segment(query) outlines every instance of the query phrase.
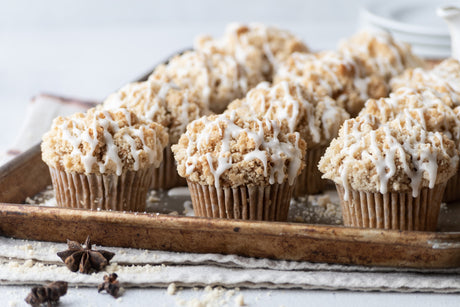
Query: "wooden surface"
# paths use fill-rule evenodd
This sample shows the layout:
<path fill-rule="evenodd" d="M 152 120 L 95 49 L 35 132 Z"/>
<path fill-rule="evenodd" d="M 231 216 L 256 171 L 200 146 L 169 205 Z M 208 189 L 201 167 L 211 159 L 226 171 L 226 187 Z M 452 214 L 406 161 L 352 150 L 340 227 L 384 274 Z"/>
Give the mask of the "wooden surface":
<path fill-rule="evenodd" d="M 50 180 L 47 168 L 40 158 L 40 148 L 36 146 L 0 169 L 0 234 L 9 237 L 60 242 L 65 242 L 67 238 L 83 242 L 88 234 L 95 243 L 107 246 L 114 246 L 203 253 L 237 254 L 245 256 L 317 262 L 402 267 L 433 268 L 460 267 L 460 232 L 405 232 L 292 223 L 262 222 L 175 216 L 151 214 L 93 211 L 43 207 L 20 204 L 7 204 L 7 202 L 22 203 L 27 196 L 32 196 L 49 184 Z"/>

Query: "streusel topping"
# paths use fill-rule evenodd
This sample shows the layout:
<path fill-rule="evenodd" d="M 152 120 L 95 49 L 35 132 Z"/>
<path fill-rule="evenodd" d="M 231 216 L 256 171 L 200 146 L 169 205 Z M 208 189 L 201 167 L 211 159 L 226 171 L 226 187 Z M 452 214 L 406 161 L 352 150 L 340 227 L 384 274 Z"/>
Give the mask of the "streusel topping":
<path fill-rule="evenodd" d="M 153 80 L 154 81 L 138 82 L 128 84 L 115 93 L 111 94 L 103 103 L 103 109 L 127 108 L 137 114 L 162 125 L 166 130 L 169 135 L 169 143 L 174 145 L 185 131 L 187 124 L 205 114 L 209 113 L 196 92 L 188 89 L 180 89 L 177 85 L 170 83 L 163 83 Z"/>
<path fill-rule="evenodd" d="M 376 75 L 368 76 L 361 71 L 355 61 L 337 52 L 331 51 L 327 51 L 314 54 L 293 53 L 287 60 L 280 64 L 274 78 L 275 83 L 285 80 L 298 83 L 305 87 L 307 91 L 316 93 L 319 96 L 328 96 L 334 99 L 348 111 L 353 116 L 359 112 L 367 99 L 385 97 L 388 91 L 385 81 L 380 77 Z"/>
<path fill-rule="evenodd" d="M 398 117 L 401 117 L 413 122 L 420 124 L 426 130 L 436 132 L 441 132 L 454 141 L 459 147 L 460 141 L 460 118 L 454 113 L 452 101 L 442 94 L 436 91 L 427 88 L 424 89 L 401 88 L 394 92 L 387 98 L 382 98 L 378 100 L 369 100 L 359 115 L 372 114 L 382 122 L 390 121 Z"/>
<path fill-rule="evenodd" d="M 244 185 L 253 186 L 263 186 L 288 181 L 291 186 L 305 165 L 304 160 L 306 145 L 298 133 L 290 133 L 279 121 L 260 118 L 246 119 L 240 118 L 236 112 L 229 112 L 219 115 L 213 115 L 196 120 L 188 125 L 186 133 L 180 139 L 178 144 L 172 146 L 178 166 L 178 173 L 189 180 L 205 185 L 232 187 Z"/>
<path fill-rule="evenodd" d="M 158 167 L 163 157 L 163 150 L 168 142 L 168 136 L 161 125 L 141 119 L 132 112 L 123 108 L 111 110 L 100 110 L 93 108 L 84 113 L 76 113 L 67 117 L 58 117 L 54 120 L 50 131 L 43 136 L 42 149 L 42 159 L 51 167 L 68 172 L 85 173 L 114 173 L 120 176 L 124 170 L 138 170 L 153 166 Z"/>
<path fill-rule="evenodd" d="M 318 97 L 312 93 L 308 93 L 304 88 L 294 83 L 290 83 L 283 81 L 272 86 L 268 82 L 261 83 L 255 88 L 248 92 L 244 99 L 234 101 L 228 106 L 228 110 L 234 110 L 243 117 L 260 116 L 273 120 L 279 120 L 288 127 L 291 132 L 299 132 L 301 137 L 307 142 L 309 148 L 327 145 L 336 136 L 341 125 L 345 120 L 349 118 L 349 114 L 332 99 L 328 96 Z"/>
<path fill-rule="evenodd" d="M 388 33 L 383 31 L 369 31 L 365 30 L 359 32 L 347 39 L 340 42 L 339 47 L 339 51 L 354 59 L 359 65 L 365 68 L 367 75 L 377 74 L 383 77 L 388 81 L 392 77 L 397 76 L 407 68 L 423 66 L 423 61 L 413 54 L 411 50 L 410 45 L 402 43 L 396 42 L 392 36 Z"/>
<path fill-rule="evenodd" d="M 249 75 L 258 75 L 262 74 L 263 79 L 267 80 L 271 80 L 273 71 L 277 68 L 278 62 L 285 60 L 291 54 L 295 52 L 308 52 L 308 48 L 303 42 L 288 31 L 258 23 L 243 24 L 237 23 L 232 23 L 227 26 L 224 36 L 219 39 L 214 39 L 208 36 L 200 36 L 195 41 L 195 49 L 207 52 L 220 52 L 232 55 L 247 70 Z"/>
<path fill-rule="evenodd" d="M 453 102 L 456 106 L 460 105 L 460 62 L 454 59 L 448 59 L 443 61 L 432 69 L 430 70 L 426 70 L 422 68 L 408 69 L 401 75 L 392 79 L 390 83 L 392 90 L 395 91 L 399 88 L 403 87 L 420 88 L 430 88 L 447 95 Z"/>
<path fill-rule="evenodd" d="M 454 143 L 443 134 L 438 132 L 428 132 L 421 126 L 401 118 L 397 118 L 386 123 L 382 123 L 375 117 L 369 114 L 345 121 L 339 132 L 339 137 L 333 140 L 319 163 L 319 170 L 324 173 L 323 178 L 330 179 L 344 187 L 346 201 L 349 196 L 350 189 L 375 193 L 400 192 L 412 192 L 413 197 L 417 197 L 421 189 L 425 187 L 433 188 L 437 184 L 444 183 L 457 172 L 458 154 Z"/>
<path fill-rule="evenodd" d="M 172 82 L 182 88 L 187 88 L 192 90 L 196 90 L 202 102 L 211 110 L 215 112 L 222 112 L 228 104 L 235 99 L 243 97 L 248 90 L 261 81 L 249 79 L 241 65 L 231 56 L 216 53 L 208 54 L 200 52 L 188 51 L 171 59 L 168 64 L 159 65 L 149 77 L 149 81 Z"/>

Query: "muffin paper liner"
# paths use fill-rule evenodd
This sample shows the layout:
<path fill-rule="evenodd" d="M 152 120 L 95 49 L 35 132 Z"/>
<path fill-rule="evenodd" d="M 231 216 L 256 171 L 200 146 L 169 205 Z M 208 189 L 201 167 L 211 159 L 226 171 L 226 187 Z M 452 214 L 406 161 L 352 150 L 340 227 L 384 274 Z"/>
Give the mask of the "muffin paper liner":
<path fill-rule="evenodd" d="M 115 174 L 86 174 L 70 173 L 50 168 L 50 172 L 58 206 L 68 208 L 113 210 L 122 211 L 145 211 L 146 203 L 146 196 L 151 182 L 153 167 L 137 171 L 124 171 L 120 177 Z"/>
<path fill-rule="evenodd" d="M 215 186 L 203 185 L 187 180 L 191 195 L 194 211 L 196 216 L 221 218 L 225 218 L 249 220 L 286 221 L 287 219 L 291 197 L 294 186 L 287 182 L 280 184 L 274 184 L 270 186 L 241 186 L 233 188 L 229 187 L 216 188 Z"/>
<path fill-rule="evenodd" d="M 294 196 L 298 197 L 306 195 L 318 194 L 326 189 L 329 182 L 328 180 L 321 179 L 322 173 L 318 169 L 318 164 L 327 147 L 326 146 L 322 146 L 311 149 L 307 149 L 306 156 L 306 166 L 301 173 L 297 178 L 297 182 L 294 189 Z"/>
<path fill-rule="evenodd" d="M 403 230 L 430 231 L 434 231 L 436 228 L 441 202 L 446 183 L 435 185 L 434 189 L 425 188 L 421 189 L 419 196 L 414 198 L 411 191 L 404 193 L 391 192 L 383 194 L 350 190 L 348 202 L 344 200 L 344 190 L 343 186 L 336 184 L 337 191 L 339 196 L 342 209 L 343 220 L 345 226 Z"/>
<path fill-rule="evenodd" d="M 158 168 L 154 169 L 151 186 L 149 187 L 152 189 L 167 189 L 179 186 L 187 186 L 186 180 L 178 175 L 177 170 L 177 166 L 170 145 L 165 147 L 163 154 L 163 160 Z"/>
<path fill-rule="evenodd" d="M 453 177 L 450 178 L 447 182 L 446 188 L 444 192 L 444 195 L 442 201 L 445 202 L 450 202 L 460 200 L 460 168 L 459 168 Z"/>

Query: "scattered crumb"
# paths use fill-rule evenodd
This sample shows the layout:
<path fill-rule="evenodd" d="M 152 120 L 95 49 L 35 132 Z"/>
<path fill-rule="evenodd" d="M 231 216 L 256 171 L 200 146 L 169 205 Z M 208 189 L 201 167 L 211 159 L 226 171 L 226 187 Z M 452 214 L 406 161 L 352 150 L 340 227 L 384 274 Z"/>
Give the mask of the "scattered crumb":
<path fill-rule="evenodd" d="M 158 202 L 160 200 L 157 196 L 157 191 L 155 190 L 150 190 L 147 195 L 147 200 L 145 200 L 149 203 L 151 203 Z"/>
<path fill-rule="evenodd" d="M 194 211 L 192 206 L 192 202 L 188 200 L 186 202 L 185 200 L 183 204 L 184 208 L 183 215 L 188 216 L 194 216 Z"/>
<path fill-rule="evenodd" d="M 206 286 L 203 290 L 198 292 L 202 295 L 199 297 L 194 297 L 189 300 L 185 300 L 181 298 L 176 298 L 176 303 L 181 306 L 194 307 L 213 307 L 228 306 L 231 302 L 231 298 L 235 295 L 238 290 L 234 289 L 230 289 L 228 290 L 222 287 L 218 286 L 213 288 L 210 286 Z M 244 297 L 240 294 L 234 298 L 235 306 L 244 306 Z M 194 288 L 195 292 L 197 288 Z"/>
<path fill-rule="evenodd" d="M 176 211 L 171 211 L 173 212 L 168 213 L 168 215 L 171 215 L 176 216 L 180 214 Z"/>
<path fill-rule="evenodd" d="M 175 283 L 171 283 L 171 285 L 170 283 L 167 289 L 167 294 L 170 295 L 175 295 L 176 293 L 177 288 L 176 287 Z"/>
<path fill-rule="evenodd" d="M 442 202 L 440 208 L 441 211 L 445 211 L 446 213 L 448 211 L 448 207 L 446 203 L 444 202 Z"/>
<path fill-rule="evenodd" d="M 8 304 L 9 307 L 14 307 L 18 306 L 18 302 L 16 301 L 9 301 Z"/>
<path fill-rule="evenodd" d="M 327 224 L 338 225 L 342 224 L 342 220 L 341 209 L 338 198 L 335 192 L 328 191 L 324 194 L 314 195 L 292 199 L 288 219 L 289 221 L 316 224 Z"/>
<path fill-rule="evenodd" d="M 235 297 L 235 306 L 245 306 L 244 298 L 242 294 L 239 294 L 239 295 Z"/>
<path fill-rule="evenodd" d="M 54 195 L 54 191 L 52 185 L 49 185 L 41 192 L 32 197 L 27 197 L 25 201 L 26 204 L 38 205 L 45 206 L 57 206 L 56 201 Z"/>

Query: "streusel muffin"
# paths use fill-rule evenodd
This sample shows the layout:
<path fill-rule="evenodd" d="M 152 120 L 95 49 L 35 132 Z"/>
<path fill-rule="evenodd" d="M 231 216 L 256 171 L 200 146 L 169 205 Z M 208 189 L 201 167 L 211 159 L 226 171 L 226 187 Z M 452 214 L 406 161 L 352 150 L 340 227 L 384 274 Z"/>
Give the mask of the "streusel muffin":
<path fill-rule="evenodd" d="M 162 125 L 169 136 L 169 144 L 165 147 L 163 155 L 163 160 L 159 167 L 155 169 L 152 180 L 152 189 L 167 189 L 177 186 L 186 185 L 185 180 L 177 174 L 177 167 L 171 149 L 171 144 L 177 143 L 181 135 L 185 132 L 187 124 L 200 117 L 209 113 L 207 109 L 201 101 L 199 96 L 194 91 L 187 89 L 180 89 L 175 85 L 171 83 L 162 83 L 155 80 L 150 81 L 130 83 L 111 95 L 103 102 L 102 108 L 106 109 L 121 108 L 126 108 L 140 116 Z"/>
<path fill-rule="evenodd" d="M 307 91 L 315 93 L 319 96 L 328 96 L 336 100 L 338 104 L 344 107 L 351 116 L 356 116 L 363 106 L 367 99 L 385 97 L 389 91 L 383 78 L 376 75 L 366 75 L 351 58 L 346 57 L 337 52 L 331 51 L 326 51 L 315 54 L 293 53 L 287 60 L 280 64 L 274 78 L 274 82 L 286 81 L 298 83 L 307 89 Z"/>
<path fill-rule="evenodd" d="M 322 179 L 317 167 L 319 160 L 332 139 L 337 136 L 338 131 L 343 121 L 349 118 L 349 114 L 331 98 L 327 96 L 319 98 L 315 95 L 307 92 L 304 88 L 296 84 L 283 81 L 272 86 L 268 82 L 261 83 L 249 92 L 244 99 L 234 101 L 228 107 L 228 111 L 235 110 L 241 117 L 261 116 L 273 120 L 279 120 L 288 127 L 290 132 L 299 132 L 300 136 L 305 140 L 308 146 L 306 153 L 306 167 L 297 179 L 294 195 L 301 196 L 308 194 L 317 194 L 325 189 L 327 181 Z"/>
<path fill-rule="evenodd" d="M 367 75 L 372 75 L 376 74 L 385 78 L 386 81 L 402 73 L 405 69 L 415 67 L 423 66 L 424 62 L 411 52 L 411 48 L 409 44 L 401 43 L 397 42 L 389 33 L 382 31 L 370 31 L 364 30 L 359 32 L 347 39 L 341 41 L 339 45 L 339 51 L 344 54 L 352 58 L 357 62 L 359 66 L 364 68 Z"/>
<path fill-rule="evenodd" d="M 432 69 L 414 68 L 416 69 L 408 69 L 401 75 L 392 79 L 390 83 L 392 91 L 396 91 L 397 89 L 402 87 L 421 88 L 431 88 L 441 93 L 448 95 L 456 106 L 460 105 L 460 62 L 452 58 L 443 61 Z"/>
<path fill-rule="evenodd" d="M 440 132 L 444 134 L 453 141 L 458 149 L 460 149 L 460 119 L 453 109 L 453 104 L 449 96 L 427 88 L 424 89 L 400 88 L 397 91 L 392 93 L 389 98 L 382 98 L 379 100 L 369 100 L 359 115 L 370 114 L 375 116 L 382 122 L 390 121 L 398 117 L 404 118 L 409 122 L 415 122 L 421 125 L 425 130 L 435 132 Z M 460 199 L 460 189 L 458 189 L 458 171 L 447 183 L 444 194 L 443 201 L 452 201 Z"/>
<path fill-rule="evenodd" d="M 196 91 L 199 96 L 201 101 L 212 111 L 218 113 L 222 112 L 228 104 L 235 99 L 243 97 L 248 90 L 258 84 L 262 80 L 249 78 L 245 71 L 237 61 L 231 56 L 218 53 L 207 54 L 202 52 L 188 51 L 171 59 L 168 64 L 159 65 L 149 77 L 149 81 L 159 81 L 165 83 L 174 83 L 182 88 L 187 88 Z"/>
<path fill-rule="evenodd" d="M 258 23 L 243 24 L 237 23 L 232 23 L 227 26 L 224 36 L 218 39 L 214 39 L 208 36 L 201 36 L 196 39 L 194 45 L 195 49 L 208 53 L 218 52 L 231 55 L 240 63 L 250 76 L 255 76 L 262 79 L 271 81 L 273 73 L 276 69 L 279 62 L 284 60 L 291 54 L 295 52 L 309 52 L 308 48 L 303 42 L 288 31 Z"/>
<path fill-rule="evenodd" d="M 454 143 L 443 134 L 438 132 L 428 132 L 420 125 L 402 118 L 398 118 L 383 124 L 373 115 L 366 115 L 345 121 L 337 138 L 333 140 L 319 163 L 319 169 L 324 173 L 323 177 L 335 181 L 341 202 L 344 224 L 348 226 L 408 230 L 435 230 L 442 197 L 446 183 L 456 172 L 459 158 Z"/>
<path fill-rule="evenodd" d="M 146 195 L 150 185 L 153 169 L 159 166 L 162 160 L 164 148 L 168 142 L 168 136 L 161 125 L 155 123 L 142 120 L 133 113 L 125 109 L 99 110 L 93 108 L 84 113 L 77 113 L 67 117 L 57 117 L 54 121 L 50 131 L 43 136 L 42 149 L 42 158 L 49 167 L 58 206 L 65 207 L 91 209 L 144 211 Z"/>
<path fill-rule="evenodd" d="M 213 115 L 196 120 L 188 125 L 186 133 L 181 137 L 178 144 L 171 146 L 178 164 L 178 173 L 187 179 L 192 198 L 195 214 L 199 216 L 259 220 L 286 220 L 291 196 L 296 178 L 305 166 L 304 160 L 306 145 L 298 133 L 291 133 L 278 121 L 260 118 L 242 118 L 235 112 L 229 112 L 219 115 Z"/>

